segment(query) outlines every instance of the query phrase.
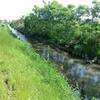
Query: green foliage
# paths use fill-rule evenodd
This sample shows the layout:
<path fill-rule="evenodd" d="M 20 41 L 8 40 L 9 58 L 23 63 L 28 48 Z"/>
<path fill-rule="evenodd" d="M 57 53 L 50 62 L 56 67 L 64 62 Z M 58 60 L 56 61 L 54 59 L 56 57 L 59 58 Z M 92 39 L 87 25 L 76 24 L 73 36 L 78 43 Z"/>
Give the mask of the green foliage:
<path fill-rule="evenodd" d="M 13 20 L 12 24 L 11 24 L 14 28 L 23 33 L 24 29 L 24 17 L 23 17 L 19 20 Z"/>
<path fill-rule="evenodd" d="M 85 5 L 80 5 L 79 7 L 75 8 L 75 6 L 71 5 L 67 5 L 69 6 L 65 7 L 57 2 L 58 1 L 53 0 L 52 2 L 46 3 L 44 1 L 44 7 L 41 8 L 37 6 L 35 6 L 30 14 L 31 15 L 26 16 L 24 20 L 24 32 L 27 33 L 26 35 L 35 37 L 36 36 L 39 38 L 45 39 L 55 44 L 55 43 L 65 47 L 69 47 L 66 49 L 70 49 L 71 53 L 73 50 L 74 54 L 75 54 L 79 56 L 84 55 L 84 56 L 86 55 L 91 59 L 93 59 L 95 57 L 100 58 L 100 19 L 100 2 L 96 1 L 93 1 L 93 7 L 91 7 L 91 8 Z"/>

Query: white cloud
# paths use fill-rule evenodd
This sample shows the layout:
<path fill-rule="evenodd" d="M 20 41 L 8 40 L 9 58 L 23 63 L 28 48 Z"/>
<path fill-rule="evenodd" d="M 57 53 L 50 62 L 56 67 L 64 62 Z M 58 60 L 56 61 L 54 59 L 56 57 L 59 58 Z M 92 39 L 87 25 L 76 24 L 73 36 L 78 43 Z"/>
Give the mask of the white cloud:
<path fill-rule="evenodd" d="M 21 17 L 21 16 L 26 14 L 30 12 L 35 4 L 36 5 L 42 6 L 43 5 L 42 0 L 0 0 L 0 19 L 15 19 Z M 77 5 L 82 4 L 86 4 L 91 5 L 92 0 L 56 0 L 65 5 L 66 5 L 71 3 Z M 44 0 L 47 1 L 49 0 Z"/>

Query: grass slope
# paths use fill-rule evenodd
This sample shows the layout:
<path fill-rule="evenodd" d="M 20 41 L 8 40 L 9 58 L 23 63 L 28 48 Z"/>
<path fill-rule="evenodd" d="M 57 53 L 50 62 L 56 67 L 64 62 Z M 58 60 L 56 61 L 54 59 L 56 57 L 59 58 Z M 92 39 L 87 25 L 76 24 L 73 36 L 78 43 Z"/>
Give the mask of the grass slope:
<path fill-rule="evenodd" d="M 27 44 L 23 43 L 20 41 L 16 39 L 11 35 L 9 34 L 10 32 L 7 26 L 4 23 L 4 27 L 1 22 L 0 27 L 0 100 L 78 100 L 77 96 L 75 96 L 75 94 L 71 89 L 66 81 L 64 80 L 63 75 L 54 68 L 54 65 L 49 63 L 38 55 L 38 54 L 33 51 L 31 47 Z"/>

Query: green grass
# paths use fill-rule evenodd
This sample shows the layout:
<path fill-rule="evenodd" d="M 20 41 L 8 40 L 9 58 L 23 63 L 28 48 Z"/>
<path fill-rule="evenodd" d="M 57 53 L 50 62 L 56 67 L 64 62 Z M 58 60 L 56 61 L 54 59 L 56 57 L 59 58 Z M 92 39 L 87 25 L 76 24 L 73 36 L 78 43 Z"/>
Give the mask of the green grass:
<path fill-rule="evenodd" d="M 1 23 L 0 26 L 0 100 L 78 100 L 78 97 L 76 96 L 74 91 L 72 91 L 68 84 L 61 73 L 55 68 L 55 66 L 42 58 L 36 53 L 34 51 L 29 44 L 24 43 L 16 39 L 11 35 L 9 34 L 10 32 L 7 26 L 4 23 L 4 26 L 2 25 L 3 23 Z"/>

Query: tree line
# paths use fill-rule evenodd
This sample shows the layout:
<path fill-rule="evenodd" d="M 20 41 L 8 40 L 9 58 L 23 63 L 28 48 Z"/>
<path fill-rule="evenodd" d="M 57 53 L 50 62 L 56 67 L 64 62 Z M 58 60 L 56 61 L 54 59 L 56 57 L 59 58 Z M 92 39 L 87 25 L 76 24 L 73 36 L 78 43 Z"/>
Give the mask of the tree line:
<path fill-rule="evenodd" d="M 21 18 L 22 19 L 12 21 L 11 24 L 13 27 L 20 31 L 24 34 L 32 38 L 43 39 L 44 39 L 47 41 L 48 41 L 53 44 L 56 44 L 65 48 L 65 49 L 70 51 L 73 55 L 78 56 L 85 59 L 91 59 L 91 60 L 95 59 L 96 62 L 100 63 L 100 2 L 95 0 L 93 1 L 92 2 L 92 7 L 90 7 L 86 5 L 80 5 L 77 7 L 76 7 L 73 5 L 67 5 L 66 7 L 59 3 L 55 0 L 54 0 L 51 2 L 45 3 L 47 2 L 43 1 L 44 5 L 43 7 L 35 6 L 30 14 Z"/>

